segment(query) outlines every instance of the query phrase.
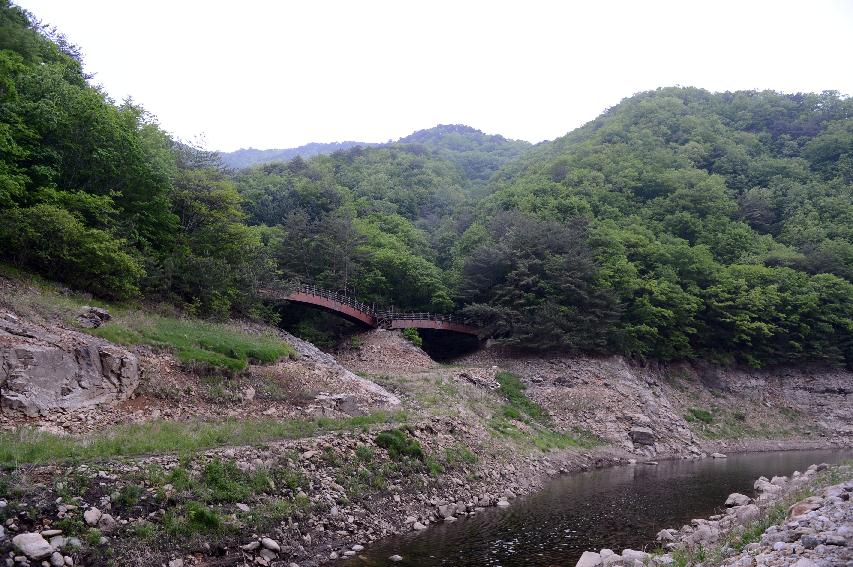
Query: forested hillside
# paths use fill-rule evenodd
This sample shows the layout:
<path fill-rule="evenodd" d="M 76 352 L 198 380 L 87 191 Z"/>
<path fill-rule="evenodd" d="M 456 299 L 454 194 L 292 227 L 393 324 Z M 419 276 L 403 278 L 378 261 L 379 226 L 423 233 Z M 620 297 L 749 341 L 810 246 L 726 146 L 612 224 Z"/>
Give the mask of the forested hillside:
<path fill-rule="evenodd" d="M 5 261 L 106 298 L 166 300 L 193 314 L 221 318 L 234 315 L 274 319 L 277 314 L 257 297 L 256 289 L 273 281 L 300 279 L 402 308 L 465 312 L 484 326 L 484 334 L 523 348 L 622 353 L 640 358 L 737 360 L 759 365 L 796 361 L 853 362 L 853 101 L 838 94 L 716 93 L 690 88 L 669 88 L 635 95 L 563 138 L 534 146 L 462 126 L 439 126 L 379 147 L 358 147 L 231 171 L 216 156 L 173 141 L 143 109 L 131 103 L 116 103 L 86 81 L 77 51 L 61 37 L 38 27 L 24 12 L 0 0 L 0 254 Z"/>
<path fill-rule="evenodd" d="M 261 149 L 249 148 L 241 149 L 230 152 L 217 152 L 223 163 L 226 167 L 233 169 L 241 169 L 255 165 L 279 161 L 288 161 L 298 156 L 304 159 L 331 153 L 335 151 L 349 149 L 356 146 L 362 146 L 366 147 L 380 145 L 376 144 L 350 141 L 343 142 L 319 143 L 310 143 L 295 148 L 279 149 Z"/>

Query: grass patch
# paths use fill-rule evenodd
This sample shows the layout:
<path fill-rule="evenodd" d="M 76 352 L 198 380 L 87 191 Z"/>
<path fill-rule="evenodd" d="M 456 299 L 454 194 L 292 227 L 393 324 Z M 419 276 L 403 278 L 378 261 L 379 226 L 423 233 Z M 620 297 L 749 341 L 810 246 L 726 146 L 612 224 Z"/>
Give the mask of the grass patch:
<path fill-rule="evenodd" d="M 274 486 L 265 472 L 261 470 L 249 472 L 244 472 L 239 469 L 234 461 L 223 461 L 219 459 L 215 459 L 204 467 L 201 473 L 200 484 L 200 492 L 205 502 L 237 502 L 251 499 L 253 495 L 268 491 Z"/>
<path fill-rule="evenodd" d="M 517 375 L 507 372 L 500 372 L 496 374 L 496 379 L 499 385 L 498 393 L 508 401 L 508 405 L 504 406 L 503 411 L 504 415 L 511 419 L 520 419 L 522 414 L 527 416 L 536 421 L 545 422 L 549 420 L 549 416 L 546 410 L 528 398 L 524 392 L 526 388 Z"/>
<path fill-rule="evenodd" d="M 252 445 L 276 440 L 308 437 L 324 432 L 364 428 L 377 424 L 405 422 L 407 418 L 405 413 L 375 412 L 367 415 L 341 419 L 319 418 L 311 420 L 232 419 L 213 422 L 196 421 L 180 422 L 159 421 L 121 426 L 112 431 L 81 437 L 62 436 L 26 428 L 10 432 L 0 432 L 0 467 L 13 468 L 18 465 L 73 460 L 79 461 L 172 452 L 186 453 L 226 445 Z"/>
<path fill-rule="evenodd" d="M 478 456 L 470 450 L 467 446 L 460 444 L 456 444 L 445 449 L 445 461 L 450 468 L 458 468 L 465 465 L 475 465 L 479 460 Z"/>
<path fill-rule="evenodd" d="M 567 432 L 559 432 L 537 423 L 526 424 L 523 429 L 516 424 L 500 416 L 496 416 L 491 419 L 488 424 L 489 429 L 495 433 L 521 444 L 535 447 L 546 452 L 552 449 L 585 448 L 590 448 L 603 444 L 600 439 L 588 431 L 577 429 Z"/>
<path fill-rule="evenodd" d="M 244 369 L 249 362 L 262 363 L 272 363 L 284 357 L 295 357 L 295 350 L 289 345 L 272 335 L 256 335 L 247 333 L 230 325 L 214 323 L 195 319 L 188 319 L 154 315 L 141 316 L 137 313 L 132 316 L 117 316 L 111 321 L 95 329 L 88 329 L 87 332 L 113 342 L 129 346 L 138 345 L 148 345 L 171 350 L 184 363 L 205 365 L 236 372 Z"/>
<path fill-rule="evenodd" d="M 691 422 L 698 421 L 707 424 L 713 423 L 713 415 L 710 411 L 698 408 L 692 407 L 689 408 L 687 413 L 684 417 L 686 421 Z"/>

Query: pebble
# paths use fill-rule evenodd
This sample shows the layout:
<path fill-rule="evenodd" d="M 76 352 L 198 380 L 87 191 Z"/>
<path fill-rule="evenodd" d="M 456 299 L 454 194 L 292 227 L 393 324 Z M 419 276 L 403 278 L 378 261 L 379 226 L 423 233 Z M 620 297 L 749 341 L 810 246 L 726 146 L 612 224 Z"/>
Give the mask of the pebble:
<path fill-rule="evenodd" d="M 281 551 L 280 545 L 275 541 L 267 537 L 261 538 L 261 544 L 267 549 L 277 553 Z"/>
<path fill-rule="evenodd" d="M 389 560 L 395 562 L 399 562 L 403 560 L 403 557 L 399 555 L 395 554 L 396 555 L 391 555 L 389 558 Z"/>

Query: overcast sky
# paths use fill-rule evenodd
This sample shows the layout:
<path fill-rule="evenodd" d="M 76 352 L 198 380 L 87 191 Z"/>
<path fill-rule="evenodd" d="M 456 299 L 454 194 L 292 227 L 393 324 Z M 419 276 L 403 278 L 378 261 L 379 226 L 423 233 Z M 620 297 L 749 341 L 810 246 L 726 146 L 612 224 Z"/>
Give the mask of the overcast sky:
<path fill-rule="evenodd" d="M 116 101 L 129 96 L 157 116 L 164 129 L 187 141 L 203 137 L 207 149 L 286 148 L 314 141 L 388 141 L 440 123 L 464 123 L 490 133 L 536 142 L 561 136 L 633 93 L 662 86 L 689 85 L 715 90 L 772 89 L 788 92 L 834 90 L 853 95 L 853 0 L 775 1 L 561 1 L 377 1 L 143 0 L 12 0 L 60 30 L 82 49 L 87 69 Z"/>

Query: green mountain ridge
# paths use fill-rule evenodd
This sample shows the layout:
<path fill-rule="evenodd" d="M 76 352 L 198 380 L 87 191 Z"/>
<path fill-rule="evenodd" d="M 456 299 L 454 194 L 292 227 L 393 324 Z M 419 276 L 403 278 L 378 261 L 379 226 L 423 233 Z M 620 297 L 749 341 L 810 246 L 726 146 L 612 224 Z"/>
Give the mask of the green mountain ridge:
<path fill-rule="evenodd" d="M 377 147 L 358 145 L 307 158 L 299 156 L 233 171 L 221 166 L 218 156 L 173 141 L 142 108 L 129 104 L 116 105 L 86 81 L 77 50 L 43 31 L 26 13 L 6 2 L 0 3 L 0 243 L 1 260 L 103 297 L 121 300 L 139 298 L 169 302 L 190 313 L 215 318 L 237 315 L 274 320 L 283 315 L 308 332 L 328 332 L 328 323 L 296 310 L 280 313 L 262 300 L 256 290 L 280 280 L 307 281 L 401 309 L 465 312 L 499 343 L 526 349 L 618 354 L 664 360 L 697 358 L 762 365 L 790 362 L 853 363 L 853 100 L 837 93 L 711 92 L 699 88 L 672 87 L 636 94 L 566 136 L 534 146 L 460 125 L 441 125 Z"/>

